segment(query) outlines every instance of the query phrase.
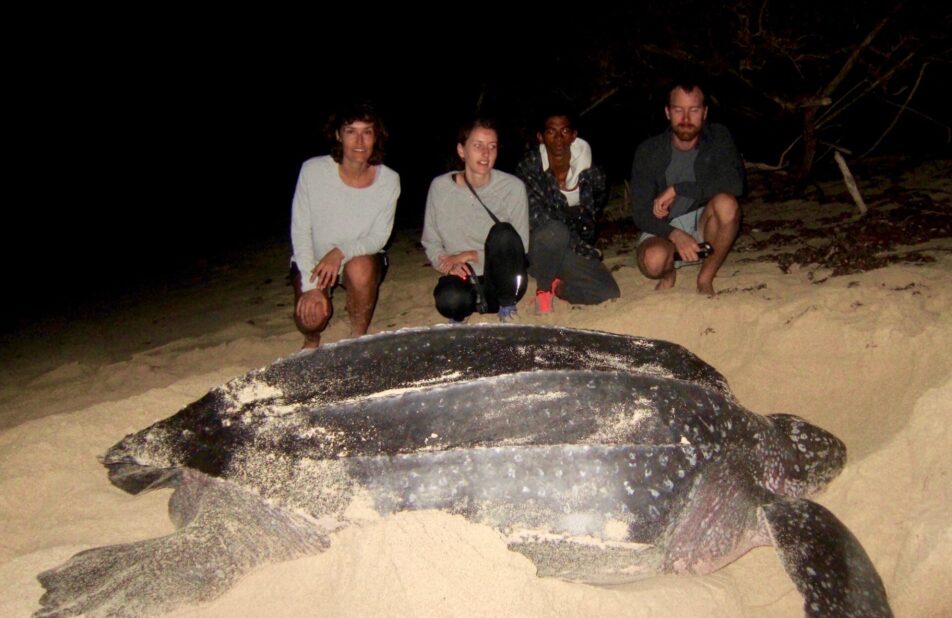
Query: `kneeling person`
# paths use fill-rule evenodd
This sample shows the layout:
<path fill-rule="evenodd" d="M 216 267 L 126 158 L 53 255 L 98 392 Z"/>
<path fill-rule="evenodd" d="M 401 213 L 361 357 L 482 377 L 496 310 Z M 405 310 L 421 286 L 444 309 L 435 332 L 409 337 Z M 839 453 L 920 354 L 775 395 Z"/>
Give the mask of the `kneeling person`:
<path fill-rule="evenodd" d="M 493 169 L 497 157 L 498 139 L 494 123 L 488 119 L 479 119 L 461 127 L 456 150 L 463 170 L 439 176 L 432 181 L 427 198 L 422 243 L 432 266 L 442 274 L 433 293 L 439 313 L 457 323 L 477 311 L 498 313 L 500 321 L 509 322 L 516 316 L 516 304 L 525 292 L 527 283 L 525 247 L 529 230 L 525 187 L 518 178 Z M 473 281 L 475 276 L 484 291 L 485 306 L 479 308 Z"/>
<path fill-rule="evenodd" d="M 697 278 L 697 292 L 714 295 L 713 280 L 737 235 L 740 222 L 738 198 L 743 192 L 743 166 L 728 130 L 722 125 L 705 123 L 708 110 L 701 87 L 689 82 L 676 84 L 670 91 L 665 113 L 670 123 L 668 130 L 641 143 L 636 151 L 632 169 L 631 204 L 634 222 L 642 231 L 637 256 L 639 268 L 648 278 L 659 279 L 657 289 L 672 288 L 676 279 L 675 252 L 685 264 L 698 261 L 699 242 L 708 241 L 714 252 L 704 260 Z"/>
<path fill-rule="evenodd" d="M 391 233 L 400 186 L 398 174 L 382 163 L 386 131 L 374 109 L 369 104 L 361 103 L 352 106 L 333 116 L 327 126 L 333 154 L 307 160 L 302 166 L 293 199 L 291 233 L 293 252 L 291 274 L 295 297 L 295 323 L 305 338 L 303 348 L 316 348 L 332 314 L 331 293 L 340 280 L 345 289 L 352 336 L 361 336 L 367 332 L 377 300 L 378 290 L 386 268 L 385 256 L 381 252 Z"/>
<path fill-rule="evenodd" d="M 605 173 L 592 163 L 592 153 L 589 144 L 578 137 L 571 114 L 566 111 L 554 110 L 545 116 L 537 134 L 538 148 L 531 149 L 517 167 L 516 173 L 525 181 L 528 196 L 530 223 L 530 272 L 537 280 L 536 302 L 539 313 L 551 312 L 553 295 L 575 304 L 596 304 L 620 296 L 618 285 L 601 260 L 601 252 L 594 245 L 596 238 L 595 223 L 607 200 Z"/>

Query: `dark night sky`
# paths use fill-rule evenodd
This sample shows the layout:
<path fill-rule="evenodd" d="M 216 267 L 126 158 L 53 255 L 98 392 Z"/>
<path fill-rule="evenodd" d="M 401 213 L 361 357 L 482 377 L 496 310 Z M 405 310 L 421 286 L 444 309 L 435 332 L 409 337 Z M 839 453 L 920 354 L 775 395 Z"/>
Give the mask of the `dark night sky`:
<path fill-rule="evenodd" d="M 525 94 L 542 87 L 524 60 L 542 54 L 540 43 L 563 41 L 566 27 L 585 28 L 583 23 L 560 14 L 548 18 L 442 12 L 439 22 L 392 13 L 265 16 L 251 13 L 205 18 L 192 15 L 94 15 L 60 16 L 57 26 L 40 19 L 28 25 L 30 43 L 19 48 L 5 87 L 14 112 L 8 114 L 8 168 L 4 194 L 6 222 L 2 253 L 8 293 L 0 317 L 5 328 L 124 288 L 130 282 L 171 275 L 203 258 L 269 238 L 286 238 L 293 184 L 302 159 L 326 152 L 320 129 L 329 110 L 341 99 L 356 93 L 372 97 L 387 119 L 392 136 L 387 163 L 401 173 L 403 190 L 397 218 L 404 227 L 421 220 L 426 188 L 433 176 L 444 171 L 458 119 L 470 113 L 483 86 L 514 126 L 521 123 Z M 617 177 L 628 167 L 636 141 L 664 126 L 661 109 L 626 109 L 618 115 L 619 95 L 606 110 L 599 130 L 589 135 L 608 170 Z M 522 145 L 503 137 L 502 169 L 509 169 Z"/>
<path fill-rule="evenodd" d="M 471 110 L 483 80 L 497 68 L 519 45 L 501 47 L 491 33 L 481 33 L 465 44 L 469 51 L 454 51 L 456 34 L 434 34 L 413 42 L 421 51 L 410 51 L 410 33 L 384 19 L 355 16 L 291 16 L 257 24 L 255 15 L 243 15 L 231 23 L 207 23 L 186 27 L 165 17 L 128 23 L 125 31 L 80 32 L 62 24 L 58 31 L 42 33 L 51 49 L 26 49 L 13 75 L 15 118 L 8 147 L 14 161 L 5 184 L 6 221 L 2 257 L 9 291 L 1 316 L 25 318 L 127 287 L 122 281 L 141 280 L 187 267 L 198 259 L 259 239 L 286 237 L 293 186 L 300 163 L 307 157 L 327 152 L 321 130 L 329 110 L 340 100 L 359 93 L 373 98 L 387 119 L 393 136 L 387 163 L 403 173 L 402 224 L 411 225 L 418 219 L 429 180 L 443 169 L 457 118 Z M 460 73 L 467 57 L 481 57 L 469 80 Z"/>

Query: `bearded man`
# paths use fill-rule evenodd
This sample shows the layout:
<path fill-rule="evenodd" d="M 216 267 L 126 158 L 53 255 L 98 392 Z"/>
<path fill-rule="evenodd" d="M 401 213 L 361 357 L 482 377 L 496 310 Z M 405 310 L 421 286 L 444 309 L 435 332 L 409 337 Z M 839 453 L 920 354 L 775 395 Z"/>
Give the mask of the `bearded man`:
<path fill-rule="evenodd" d="M 665 114 L 671 126 L 666 131 L 641 143 L 636 151 L 632 169 L 631 204 L 633 219 L 641 231 L 637 255 L 638 266 L 646 277 L 658 280 L 656 290 L 674 287 L 678 267 L 701 264 L 696 286 L 699 293 L 714 296 L 713 281 L 737 235 L 741 215 L 738 199 L 744 188 L 743 164 L 728 130 L 723 125 L 706 123 L 708 111 L 703 90 L 695 83 L 682 80 L 669 89 Z M 702 259 L 698 254 L 702 247 L 700 243 L 709 243 L 714 251 Z"/>

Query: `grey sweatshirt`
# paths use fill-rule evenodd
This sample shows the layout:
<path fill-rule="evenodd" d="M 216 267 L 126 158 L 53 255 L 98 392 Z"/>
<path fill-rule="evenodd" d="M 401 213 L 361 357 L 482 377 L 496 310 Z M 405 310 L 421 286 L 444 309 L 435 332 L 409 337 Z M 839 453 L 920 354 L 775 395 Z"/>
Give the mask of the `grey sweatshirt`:
<path fill-rule="evenodd" d="M 422 243 L 433 268 L 438 268 L 440 256 L 457 254 L 463 251 L 474 250 L 478 251 L 478 262 L 473 265 L 478 275 L 483 275 L 485 240 L 494 222 L 467 187 L 459 187 L 453 179 L 454 172 L 437 177 L 432 181 L 427 198 Z M 529 228 L 527 194 L 523 182 L 514 176 L 498 170 L 492 170 L 489 184 L 475 189 L 481 199 L 500 221 L 511 223 L 521 238 L 525 247 L 529 245 Z"/>
<path fill-rule="evenodd" d="M 309 273 L 327 252 L 336 247 L 345 255 L 342 264 L 356 256 L 374 254 L 384 247 L 392 230 L 396 205 L 400 192 L 399 174 L 384 165 L 377 165 L 375 179 L 369 187 L 359 189 L 347 186 L 339 177 L 338 165 L 329 155 L 308 159 L 302 166 L 292 202 L 291 236 L 294 260 L 302 274 L 302 291 L 315 289 L 316 284 L 309 281 Z"/>

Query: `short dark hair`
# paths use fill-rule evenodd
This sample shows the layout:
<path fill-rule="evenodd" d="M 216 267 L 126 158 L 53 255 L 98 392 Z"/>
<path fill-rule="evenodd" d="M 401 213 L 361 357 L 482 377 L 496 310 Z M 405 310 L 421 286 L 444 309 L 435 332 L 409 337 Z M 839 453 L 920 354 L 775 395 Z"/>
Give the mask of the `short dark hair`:
<path fill-rule="evenodd" d="M 687 93 L 689 93 L 696 89 L 701 93 L 703 106 L 707 106 L 707 96 L 703 85 L 698 78 L 689 76 L 682 76 L 669 83 L 666 91 L 665 102 L 666 107 L 670 106 L 671 96 L 675 89 L 680 89 Z"/>
<path fill-rule="evenodd" d="M 573 130 L 577 130 L 578 115 L 574 108 L 569 104 L 561 102 L 551 102 L 540 108 L 537 116 L 536 125 L 537 132 L 544 133 L 546 127 L 546 123 L 550 118 L 557 117 L 565 117 L 568 121 L 569 125 Z"/>
<path fill-rule="evenodd" d="M 498 137 L 497 121 L 494 118 L 486 116 L 477 116 L 462 123 L 459 127 L 457 137 L 457 144 L 464 145 L 473 131 L 479 128 L 495 131 Z"/>
<path fill-rule="evenodd" d="M 380 116 L 372 104 L 365 100 L 355 100 L 347 103 L 329 117 L 325 127 L 325 133 L 330 145 L 332 159 L 340 165 L 343 158 L 343 147 L 338 137 L 339 131 L 345 126 L 359 121 L 373 124 L 375 140 L 372 153 L 368 160 L 368 164 L 375 165 L 382 163 L 385 151 L 385 144 L 389 135 L 387 130 Z"/>

